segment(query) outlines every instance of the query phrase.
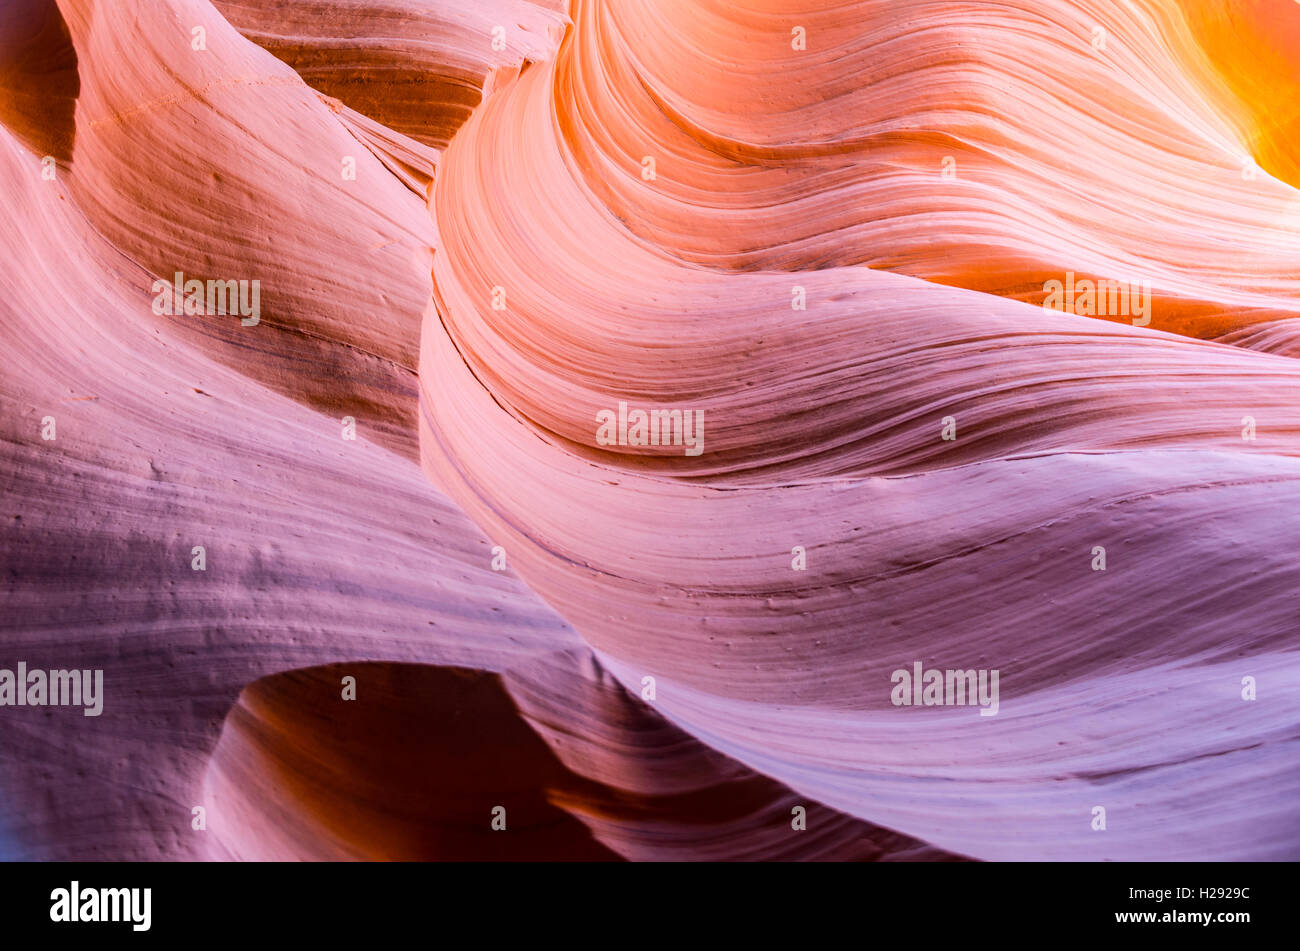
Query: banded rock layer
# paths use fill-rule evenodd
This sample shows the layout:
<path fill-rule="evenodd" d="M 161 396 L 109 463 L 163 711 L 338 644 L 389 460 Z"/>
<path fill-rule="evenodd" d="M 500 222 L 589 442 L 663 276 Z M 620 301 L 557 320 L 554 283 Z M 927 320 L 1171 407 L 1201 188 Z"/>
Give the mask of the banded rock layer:
<path fill-rule="evenodd" d="M 1297 664 L 1300 238 L 1294 102 L 1300 6 L 1214 0 L 863 0 L 851 3 L 749 0 L 147 0 L 23 0 L 0 14 L 0 251 L 3 614 L 0 662 L 105 670 L 105 711 L 0 708 L 0 842 L 8 855 L 48 858 L 1286 859 L 1300 855 Z M 900 706 L 893 673 L 916 665 L 1000 673 L 996 716 L 969 705 Z M 159 313 L 157 295 L 174 277 L 260 283 L 259 315 Z M 1143 313 L 1117 312 L 1105 296 L 1048 310 L 1051 283 L 1117 282 L 1144 301 Z M 692 422 L 694 443 L 629 439 L 628 409 Z"/>

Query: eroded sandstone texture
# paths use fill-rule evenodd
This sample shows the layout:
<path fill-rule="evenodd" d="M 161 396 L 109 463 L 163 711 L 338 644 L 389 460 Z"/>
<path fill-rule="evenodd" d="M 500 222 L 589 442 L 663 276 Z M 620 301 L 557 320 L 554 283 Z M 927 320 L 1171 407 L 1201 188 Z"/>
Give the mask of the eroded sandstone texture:
<path fill-rule="evenodd" d="M 290 0 L 6 0 L 0 27 L 0 856 L 46 859 L 1296 859 L 1300 845 L 1300 5 L 1257 0 Z M 10 678 L 19 665 L 103 673 L 98 716 Z M 954 699 L 945 671 L 997 672 L 997 696 Z"/>

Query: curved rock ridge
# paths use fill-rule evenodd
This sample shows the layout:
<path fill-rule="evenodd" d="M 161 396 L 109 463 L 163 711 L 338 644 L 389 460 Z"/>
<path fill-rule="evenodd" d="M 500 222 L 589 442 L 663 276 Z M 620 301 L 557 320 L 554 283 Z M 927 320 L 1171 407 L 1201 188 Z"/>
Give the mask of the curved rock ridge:
<path fill-rule="evenodd" d="M 717 268 L 806 270 L 859 263 L 1041 304 L 1045 283 L 1071 272 L 1088 279 L 1149 282 L 1154 296 L 1151 326 L 1209 338 L 1249 321 L 1295 315 L 1300 296 L 1293 265 L 1300 248 L 1300 198 L 1293 187 L 1255 167 L 1258 135 L 1197 40 L 1206 40 L 1204 22 L 1165 0 L 1025 0 L 1008 4 L 883 0 L 849 4 L 632 0 L 575 3 L 575 28 L 559 59 L 552 112 L 588 188 L 637 234 L 685 260 Z M 1287 7 L 1266 17 L 1287 25 L 1282 56 L 1300 53 L 1296 11 Z"/>
<path fill-rule="evenodd" d="M 554 62 L 531 69 L 474 113 L 444 155 L 431 206 L 438 223 L 434 304 L 421 338 L 422 454 L 429 473 L 508 552 L 524 579 L 575 626 L 629 691 L 653 679 L 658 711 L 711 746 L 825 804 L 959 853 L 986 859 L 1287 858 L 1299 848 L 1283 790 L 1296 780 L 1296 567 L 1283 552 L 1295 532 L 1297 364 L 1289 357 L 1295 286 L 1294 188 L 1260 170 L 1242 177 L 1241 125 L 1226 112 L 1232 99 L 1177 7 L 1156 4 L 922 5 L 849 4 L 805 9 L 808 36 L 832 38 L 805 59 L 790 49 L 791 15 L 765 4 L 626 2 L 576 2 L 573 28 Z M 1032 307 L 1027 278 L 1140 273 L 1153 268 L 1150 326 Z M 895 702 L 893 673 L 924 668 L 1000 670 L 1001 711 L 919 710 Z M 621 415 L 634 409 L 702 413 L 703 452 L 626 439 Z M 932 130 L 942 127 L 986 158 L 945 185 Z M 1104 14 L 1112 61 L 1095 59 L 1086 28 Z M 1089 822 L 1096 806 L 1132 820 L 1101 835 Z M 990 41 L 959 46 L 937 42 L 974 31 Z M 1029 39 L 1052 51 L 1023 68 Z M 1246 697 L 1266 680 L 1276 692 L 1268 704 Z"/>
<path fill-rule="evenodd" d="M 1295 567 L 1285 553 L 1300 465 L 1286 456 L 1195 449 L 1033 454 L 895 477 L 735 487 L 689 484 L 597 465 L 542 443 L 461 372 L 449 342 L 438 345 L 425 325 L 425 462 L 437 482 L 506 550 L 523 578 L 575 625 L 630 690 L 655 677 L 658 708 L 675 723 L 741 762 L 841 811 L 888 826 L 949 850 L 981 858 L 1283 857 L 1295 854 L 1283 789 L 1295 779 Z M 1002 712 L 985 720 L 971 710 L 924 712 L 892 705 L 893 672 L 918 662 L 936 669 L 999 669 Z M 1094 805 L 1142 816 L 1122 831 L 1096 836 L 1086 820 Z M 1222 777 L 1229 766 L 1274 790 L 1259 801 Z M 1270 703 L 1245 703 L 1239 695 L 1245 675 L 1277 692 Z M 1181 815 L 1189 796 L 1208 805 L 1190 837 Z M 1106 571 L 1094 571 L 1099 546 L 1110 560 Z M 1121 751 L 1108 738 L 1114 730 L 1127 738 Z M 802 549 L 806 569 L 792 570 Z"/>
<path fill-rule="evenodd" d="M 1300 5 L 1239 0 L 329 0 L 11 0 L 0 13 L 0 666 L 103 671 L 102 711 L 0 705 L 0 858 L 406 860 L 1285 860 L 1300 857 L 1300 608 L 1300 416 L 1300 199 L 1296 132 Z"/>
<path fill-rule="evenodd" d="M 185 280 L 260 282 L 256 325 L 231 316 L 180 321 L 216 358 L 310 406 L 367 420 L 362 434 L 413 456 L 414 380 L 419 316 L 428 297 L 432 230 L 420 198 L 390 173 L 367 141 L 359 141 L 333 108 L 286 66 L 239 35 L 205 0 L 129 0 L 110 15 L 103 4 L 65 0 L 62 5 L 78 55 L 81 87 L 70 192 L 92 225 L 146 271 L 141 286 Z"/>
<path fill-rule="evenodd" d="M 716 475 L 762 467 L 764 480 L 901 472 L 1032 452 L 1157 447 L 1243 449 L 1240 420 L 1247 414 L 1269 422 L 1249 450 L 1294 455 L 1300 364 L 1130 326 L 1126 327 L 861 268 L 828 268 L 797 273 L 725 273 L 690 265 L 643 241 L 600 203 L 582 166 L 559 133 L 550 103 L 563 90 L 556 67 L 540 66 L 470 120 L 445 157 L 434 200 L 442 243 L 433 268 L 440 315 L 460 353 L 498 401 L 548 434 L 620 462 L 687 475 Z M 603 446 L 595 417 L 623 402 L 644 408 L 677 406 L 704 413 L 706 450 L 697 457 L 652 446 Z M 941 418 L 960 405 L 967 435 L 954 443 L 935 439 Z M 498 200 L 514 186 L 520 191 L 513 203 Z M 1207 402 L 1187 399 L 1188 390 L 1207 393 Z"/>
<path fill-rule="evenodd" d="M 38 160 L 0 128 L 0 179 L 9 184 L 0 231 L 0 337 L 6 357 L 0 365 L 0 533 L 5 557 L 0 589 L 0 668 L 103 670 L 102 713 L 88 718 L 79 710 L 0 706 L 0 795 L 13 856 L 29 859 L 147 859 L 201 857 L 212 846 L 192 825 L 192 808 L 203 807 L 220 823 L 203 796 L 203 777 L 226 715 L 247 683 L 297 667 L 358 660 L 460 665 L 501 671 L 517 656 L 581 645 L 569 626 L 510 575 L 491 570 L 488 540 L 408 460 L 361 439 L 341 440 L 340 424 L 216 362 L 172 323 L 153 321 L 140 269 L 86 225 L 61 181 L 42 181 Z"/>

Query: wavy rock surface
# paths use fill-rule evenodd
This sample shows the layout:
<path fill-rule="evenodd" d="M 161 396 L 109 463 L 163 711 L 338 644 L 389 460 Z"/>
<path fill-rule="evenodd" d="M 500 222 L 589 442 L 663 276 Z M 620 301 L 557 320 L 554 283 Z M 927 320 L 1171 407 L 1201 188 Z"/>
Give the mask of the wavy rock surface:
<path fill-rule="evenodd" d="M 139 269 L 92 231 L 58 182 L 43 182 L 35 159 L 0 131 L 0 178 L 12 184 L 0 235 L 7 271 L 0 317 L 7 357 L 0 371 L 0 474 L 4 489 L 3 666 L 104 670 L 105 712 L 90 719 L 77 710 L 4 707 L 0 722 L 0 800 L 24 856 L 39 858 L 155 858 L 207 854 L 209 839 L 191 831 L 191 807 L 202 804 L 202 777 L 225 715 L 247 683 L 282 670 L 355 659 L 457 664 L 496 670 L 531 652 L 579 643 L 567 625 L 515 580 L 490 570 L 487 540 L 408 461 L 363 440 L 343 441 L 336 423 L 216 363 L 168 325 L 154 323 Z M 194 570 L 194 546 L 204 547 L 205 570 Z M 54 439 L 42 438 L 51 416 Z"/>
<path fill-rule="evenodd" d="M 260 320 L 254 327 L 232 320 L 180 321 L 216 358 L 310 406 L 367 421 L 361 433 L 411 455 L 418 320 L 429 293 L 428 270 L 432 231 L 420 197 L 391 175 L 381 161 L 291 69 L 241 37 L 205 0 L 120 4 L 110 16 L 102 4 L 63 3 L 82 79 L 69 190 L 91 225 L 148 272 L 140 281 L 145 290 L 181 271 L 187 279 L 260 281 Z M 355 178 L 343 177 L 350 158 Z"/>
<path fill-rule="evenodd" d="M 1176 9 L 1145 4 L 1083 4 L 1047 31 L 1048 8 L 921 6 L 913 18 L 871 3 L 806 12 L 809 55 L 788 51 L 793 18 L 761 4 L 575 3 L 574 28 L 553 64 L 531 71 L 476 113 L 445 154 L 433 202 L 444 252 L 434 258 L 436 317 L 426 318 L 421 363 L 425 464 L 439 484 L 513 553 L 522 577 L 568 618 L 630 689 L 653 675 L 661 712 L 714 747 L 818 800 L 964 854 L 985 858 L 1279 858 L 1296 854 L 1283 793 L 1296 775 L 1295 567 L 1282 552 L 1295 532 L 1297 364 L 1287 358 L 1194 339 L 1289 313 L 1294 292 L 1293 188 L 1262 173 L 1247 183 Z M 1051 312 L 1011 299 L 1032 273 L 1117 274 L 1121 267 L 1159 269 L 1151 329 Z M 890 674 L 919 660 L 931 668 L 998 667 L 1004 696 L 998 716 L 893 706 Z M 706 452 L 602 445 L 596 419 L 620 403 L 703 411 Z M 1104 15 L 1119 68 L 1076 41 L 1076 30 Z M 946 186 L 938 171 L 956 136 L 984 157 Z M 926 67 L 923 53 L 961 35 L 990 37 Z M 1040 72 L 1012 71 L 1010 61 L 1056 38 Z M 1099 836 L 1086 820 L 1096 804 L 1132 820 Z M 1242 676 L 1273 684 L 1271 704 L 1241 701 Z M 1091 570 L 1096 545 L 1112 553 L 1106 573 Z M 795 547 L 807 549 L 807 571 L 791 570 Z M 796 61 L 817 81 L 789 82 Z"/>
<path fill-rule="evenodd" d="M 592 194 L 638 234 L 682 259 L 719 268 L 809 270 L 834 265 L 863 264 L 1040 303 L 1043 283 L 1071 271 L 1097 279 L 1150 281 L 1155 299 L 1153 327 L 1209 337 L 1251 320 L 1294 315 L 1300 295 L 1293 268 L 1300 240 L 1300 211 L 1293 188 L 1261 171 L 1246 181 L 1253 141 L 1243 110 L 1197 41 L 1225 47 L 1268 31 L 1276 49 L 1293 59 L 1299 47 L 1291 10 L 1217 33 L 1194 15 L 1200 6 L 1148 0 L 1028 0 L 1007 4 L 879 0 L 852 4 L 625 0 L 575 3 L 576 30 L 557 68 L 552 113 Z M 794 29 L 804 30 L 806 49 L 792 50 Z M 656 160 L 653 184 L 642 175 L 646 158 Z M 1271 30 L 1271 19 L 1288 25 L 1286 34 Z"/>
<path fill-rule="evenodd" d="M 1300 855 L 1296 512 L 1300 511 L 1299 176 L 1294 162 L 1300 6 L 1217 0 L 859 1 L 686 0 L 297 0 L 19 0 L 0 12 L 0 336 L 1 664 L 105 670 L 105 711 L 0 707 L 0 855 L 39 858 L 438 859 L 1292 859 Z M 897 706 L 892 672 L 925 668 L 998 670 L 999 708 Z M 157 314 L 155 280 L 259 280 L 260 317 Z M 1049 281 L 1148 282 L 1149 315 L 1045 310 Z M 697 419 L 698 452 L 608 438 L 621 404 Z"/>

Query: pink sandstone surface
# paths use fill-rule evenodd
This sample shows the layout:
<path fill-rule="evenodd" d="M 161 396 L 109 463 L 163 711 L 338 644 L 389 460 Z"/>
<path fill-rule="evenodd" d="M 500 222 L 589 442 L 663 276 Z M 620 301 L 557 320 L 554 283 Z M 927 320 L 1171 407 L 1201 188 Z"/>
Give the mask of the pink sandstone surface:
<path fill-rule="evenodd" d="M 0 856 L 48 859 L 1293 859 L 1300 855 L 1300 190 L 1300 5 L 1246 0 L 821 0 L 16 0 L 0 12 L 0 664 L 104 670 L 105 711 L 0 707 Z M 998 715 L 893 703 L 890 673 L 913 665 L 1001 671 Z M 623 403 L 703 414 L 702 450 L 608 443 L 596 421 Z M 261 282 L 260 318 L 158 313 L 156 283 L 185 278 Z M 1045 309 L 1048 283 L 1065 278 L 1149 285 L 1149 318 Z M 497 804 L 512 817 L 504 835 L 489 826 Z"/>

